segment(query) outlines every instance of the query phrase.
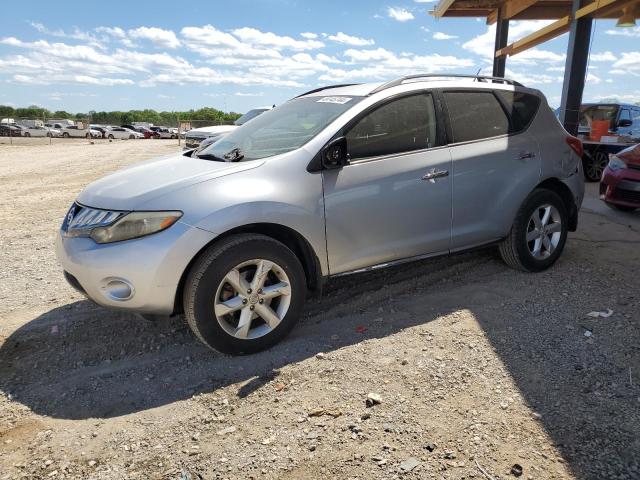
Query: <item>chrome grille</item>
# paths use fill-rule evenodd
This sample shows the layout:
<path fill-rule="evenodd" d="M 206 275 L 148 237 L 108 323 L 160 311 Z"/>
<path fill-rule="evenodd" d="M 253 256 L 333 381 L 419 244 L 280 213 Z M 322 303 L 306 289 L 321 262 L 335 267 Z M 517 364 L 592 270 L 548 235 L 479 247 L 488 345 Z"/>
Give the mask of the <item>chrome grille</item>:
<path fill-rule="evenodd" d="M 84 206 L 77 203 L 74 203 L 65 217 L 62 227 L 62 231 L 69 237 L 78 236 L 87 236 L 93 228 L 110 225 L 129 212 L 103 210 Z"/>

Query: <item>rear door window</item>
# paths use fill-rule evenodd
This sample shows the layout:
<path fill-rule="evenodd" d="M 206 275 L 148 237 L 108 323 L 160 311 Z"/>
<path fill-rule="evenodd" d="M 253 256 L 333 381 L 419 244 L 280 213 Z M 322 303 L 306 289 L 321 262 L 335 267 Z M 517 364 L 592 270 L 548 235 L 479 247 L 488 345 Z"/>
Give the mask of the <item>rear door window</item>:
<path fill-rule="evenodd" d="M 349 131 L 346 136 L 350 159 L 354 160 L 401 153 L 434 147 L 437 143 L 436 134 L 436 118 L 433 100 L 431 95 L 422 93 L 396 99 L 384 104 L 362 117 Z"/>
<path fill-rule="evenodd" d="M 529 126 L 538 110 L 540 99 L 536 96 L 528 93 L 507 91 L 495 91 L 504 103 L 508 110 L 512 120 L 512 133 L 518 133 L 524 131 Z"/>
<path fill-rule="evenodd" d="M 456 91 L 454 92 L 444 92 L 454 143 L 473 141 L 509 134 L 509 120 L 504 110 L 492 92 L 475 91 L 471 92 Z"/>

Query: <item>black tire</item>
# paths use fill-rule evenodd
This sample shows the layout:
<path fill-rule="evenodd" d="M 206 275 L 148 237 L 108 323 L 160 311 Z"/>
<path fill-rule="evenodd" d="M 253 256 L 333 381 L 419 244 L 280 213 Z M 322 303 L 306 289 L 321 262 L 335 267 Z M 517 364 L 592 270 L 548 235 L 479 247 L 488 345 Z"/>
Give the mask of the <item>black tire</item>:
<path fill-rule="evenodd" d="M 207 248 L 199 257 L 191 268 L 186 279 L 183 297 L 185 315 L 188 325 L 197 337 L 210 348 L 220 352 L 234 355 L 253 353 L 266 349 L 278 342 L 291 330 L 299 318 L 303 307 L 306 294 L 306 283 L 305 276 L 301 263 L 292 251 L 283 244 L 267 236 L 255 234 L 242 234 L 232 236 Z M 256 258 L 273 261 L 285 272 L 290 281 L 291 297 L 289 308 L 280 323 L 270 333 L 254 339 L 242 339 L 234 337 L 221 326 L 216 317 L 213 306 L 214 298 L 219 286 L 228 272 L 241 263 Z"/>
<path fill-rule="evenodd" d="M 108 139 L 113 140 L 114 138 L 114 137 L 111 133 L 109 136 L 108 134 Z"/>
<path fill-rule="evenodd" d="M 46 136 L 50 138 L 52 137 L 52 133 L 51 132 L 47 132 Z"/>
<path fill-rule="evenodd" d="M 130 136 L 129 134 L 129 139 L 134 139 L 135 137 L 132 133 Z"/>
<path fill-rule="evenodd" d="M 24 136 L 26 137 L 30 137 L 32 135 L 28 132 L 25 132 Z"/>
<path fill-rule="evenodd" d="M 65 138 L 69 138 L 69 134 L 68 132 L 64 132 L 62 136 Z"/>
<path fill-rule="evenodd" d="M 569 222 L 567 208 L 560 196 L 554 192 L 546 189 L 535 189 L 525 200 L 518 211 L 509 234 L 499 246 L 499 251 L 504 262 L 512 268 L 529 272 L 538 272 L 550 268 L 556 261 L 562 252 L 566 242 Z M 531 253 L 526 238 L 530 220 L 535 210 L 547 204 L 555 207 L 561 218 L 561 234 L 555 250 L 546 258 L 540 259 L 534 257 Z"/>
<path fill-rule="evenodd" d="M 638 207 L 633 207 L 629 206 L 619 205 L 607 202 L 605 202 L 609 207 L 615 210 L 621 211 L 624 212 L 631 212 L 635 211 Z"/>

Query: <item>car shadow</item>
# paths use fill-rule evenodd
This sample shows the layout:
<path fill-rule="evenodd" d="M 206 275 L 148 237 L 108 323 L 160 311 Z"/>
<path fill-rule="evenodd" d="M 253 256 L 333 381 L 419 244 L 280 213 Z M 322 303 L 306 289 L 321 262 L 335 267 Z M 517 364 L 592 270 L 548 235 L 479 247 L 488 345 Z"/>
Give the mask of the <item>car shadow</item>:
<path fill-rule="evenodd" d="M 209 351 L 197 341 L 180 318 L 151 322 L 126 313 L 105 310 L 85 300 L 50 310 L 17 330 L 0 346 L 0 389 L 38 414 L 65 419 L 109 418 L 154 408 L 237 383 L 239 397 L 245 397 L 278 377 L 281 367 L 370 339 L 383 338 L 412 327 L 426 324 L 452 312 L 467 310 L 473 314 L 530 408 L 534 411 L 578 478 L 597 479 L 612 477 L 593 465 L 612 465 L 617 472 L 639 472 L 640 446 L 639 380 L 628 382 L 630 372 L 640 372 L 640 331 L 618 323 L 610 328 L 577 317 L 589 303 L 589 290 L 567 296 L 553 288 L 564 275 L 563 260 L 553 269 L 535 277 L 538 284 L 534 290 L 518 286 L 532 283 L 533 276 L 508 270 L 489 252 L 462 254 L 455 259 L 436 259 L 380 272 L 341 278 L 332 283 L 321 299 L 310 301 L 300 324 L 287 339 L 266 352 L 233 358 Z M 560 314 L 548 311 L 532 296 L 531 291 L 552 303 L 565 302 Z M 582 334 L 586 327 L 595 333 L 591 342 Z M 574 282 L 594 282 L 576 275 Z"/>

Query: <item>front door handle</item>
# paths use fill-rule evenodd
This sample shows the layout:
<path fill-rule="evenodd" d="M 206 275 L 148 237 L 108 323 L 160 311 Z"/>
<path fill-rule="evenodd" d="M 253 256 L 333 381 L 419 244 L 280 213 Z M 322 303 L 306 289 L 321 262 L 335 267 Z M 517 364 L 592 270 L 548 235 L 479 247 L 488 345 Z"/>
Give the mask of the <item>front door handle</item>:
<path fill-rule="evenodd" d="M 446 170 L 441 170 L 437 171 L 434 167 L 428 173 L 421 177 L 422 180 L 427 180 L 431 182 L 431 183 L 435 183 L 435 179 L 441 177 L 445 177 L 449 175 L 449 172 Z"/>
<path fill-rule="evenodd" d="M 535 158 L 536 154 L 532 152 L 523 152 L 516 158 L 519 160 L 524 160 L 528 159 Z"/>

